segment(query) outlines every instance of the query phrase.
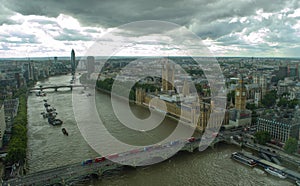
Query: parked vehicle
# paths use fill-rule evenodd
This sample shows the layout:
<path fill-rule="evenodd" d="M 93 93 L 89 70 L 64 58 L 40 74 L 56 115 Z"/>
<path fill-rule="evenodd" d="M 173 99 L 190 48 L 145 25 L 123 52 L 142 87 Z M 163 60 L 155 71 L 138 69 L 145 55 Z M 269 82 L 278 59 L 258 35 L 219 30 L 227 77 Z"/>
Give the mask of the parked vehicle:
<path fill-rule="evenodd" d="M 189 142 L 194 142 L 196 139 L 193 137 L 189 138 L 188 139 Z"/>
<path fill-rule="evenodd" d="M 218 137 L 219 133 L 218 135 L 218 132 L 214 132 L 213 134 L 212 132 L 212 137 Z"/>
<path fill-rule="evenodd" d="M 94 160 L 95 163 L 97 163 L 105 161 L 107 159 L 104 157 L 96 157 Z"/>
<path fill-rule="evenodd" d="M 92 159 L 89 159 L 82 161 L 82 166 L 87 165 L 89 165 L 93 163 L 93 160 Z"/>
<path fill-rule="evenodd" d="M 130 151 L 130 154 L 135 154 L 141 151 L 138 149 L 134 149 Z"/>
<path fill-rule="evenodd" d="M 171 141 L 170 144 L 172 146 L 178 144 L 179 144 L 179 140 L 175 140 L 177 141 Z"/>

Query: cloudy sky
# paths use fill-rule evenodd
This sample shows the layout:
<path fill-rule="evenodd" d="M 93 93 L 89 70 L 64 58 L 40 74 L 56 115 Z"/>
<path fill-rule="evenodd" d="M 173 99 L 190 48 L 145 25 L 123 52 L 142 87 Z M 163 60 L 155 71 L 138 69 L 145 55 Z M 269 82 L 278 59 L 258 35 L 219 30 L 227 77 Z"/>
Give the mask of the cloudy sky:
<path fill-rule="evenodd" d="M 178 32 L 164 41 L 177 40 L 184 38 L 184 32 L 180 30 L 186 29 L 198 36 L 214 56 L 233 56 L 300 57 L 300 0 L 294 0 L 166 0 L 132 0 L 128 1 L 120 0 L 67 0 L 28 0 L 24 1 L 16 0 L 0 0 L 0 58 L 9 57 L 40 57 L 69 56 L 72 48 L 76 50 L 76 55 L 83 55 L 97 40 L 106 41 L 103 45 L 116 45 L 118 39 L 124 41 L 124 36 L 136 42 L 145 36 L 153 35 L 153 32 L 158 32 L 154 25 L 152 30 L 148 27 L 133 29 L 126 28 L 118 29 L 122 25 L 137 21 L 156 20 L 174 23 L 178 25 Z M 142 44 L 127 47 L 126 52 L 120 52 L 119 55 L 141 55 L 146 48 L 153 50 L 166 50 L 166 45 L 162 47 L 154 47 L 153 41 L 163 37 L 166 30 L 162 29 L 158 37 L 152 38 L 152 42 L 146 42 L 148 38 L 143 40 Z M 121 37 L 107 38 L 105 34 L 117 29 Z M 168 51 L 178 52 L 178 47 L 168 47 Z M 186 48 L 190 47 L 186 41 Z"/>

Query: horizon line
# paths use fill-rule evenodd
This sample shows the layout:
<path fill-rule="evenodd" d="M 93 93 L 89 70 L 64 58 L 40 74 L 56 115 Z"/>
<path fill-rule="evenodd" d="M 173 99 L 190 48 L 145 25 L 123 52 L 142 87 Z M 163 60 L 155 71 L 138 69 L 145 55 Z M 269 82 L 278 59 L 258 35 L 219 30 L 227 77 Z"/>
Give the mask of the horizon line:
<path fill-rule="evenodd" d="M 266 58 L 277 59 L 275 58 L 282 59 L 300 59 L 300 56 L 287 56 L 283 57 L 267 56 L 94 56 L 92 57 L 105 58 L 150 58 L 165 57 L 180 58 L 189 57 L 194 58 L 192 57 L 199 58 L 197 57 L 210 58 Z M 70 56 L 56 56 L 48 57 L 50 56 L 45 56 L 43 57 L 0 57 L 0 60 L 16 59 L 17 60 L 27 60 L 43 58 L 47 58 L 47 60 L 53 59 L 54 57 L 61 58 L 70 58 Z M 76 58 L 84 58 L 89 56 L 76 56 Z"/>

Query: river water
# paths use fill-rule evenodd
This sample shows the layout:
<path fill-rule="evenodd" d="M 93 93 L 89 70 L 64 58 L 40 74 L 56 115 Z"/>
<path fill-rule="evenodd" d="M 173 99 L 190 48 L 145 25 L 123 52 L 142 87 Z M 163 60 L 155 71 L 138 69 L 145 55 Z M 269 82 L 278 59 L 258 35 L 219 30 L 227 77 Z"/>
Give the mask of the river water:
<path fill-rule="evenodd" d="M 83 185 L 242 185 L 276 185 L 280 186 L 285 185 L 293 185 L 292 183 L 269 175 L 256 168 L 253 169 L 236 162 L 230 159 L 231 153 L 240 149 L 229 145 L 222 144 L 213 149 L 208 149 L 203 152 L 196 152 L 192 153 L 184 152 L 180 152 L 175 156 L 161 163 L 145 167 L 139 167 L 135 169 L 124 170 L 117 173 L 101 177 L 101 179 L 89 181 Z M 72 107 L 72 92 L 67 89 L 62 89 L 57 92 L 49 90 L 46 97 L 38 97 L 31 93 L 28 99 L 28 113 L 29 117 L 28 132 L 28 165 L 30 173 L 73 163 L 81 162 L 82 160 L 99 156 L 87 143 L 82 136 L 77 126 Z M 114 115 L 110 102 L 110 96 L 107 94 L 96 92 L 95 99 L 99 105 L 99 113 L 104 122 L 109 124 L 109 131 L 116 137 L 129 143 L 142 145 L 155 143 L 171 133 L 176 128 L 176 122 L 170 118 L 166 118 L 161 125 L 147 134 L 139 133 L 132 133 L 126 130 Z M 44 98 L 51 106 L 55 107 L 58 113 L 57 117 L 63 120 L 63 126 L 51 126 L 47 122 L 40 113 L 45 111 L 44 104 Z M 45 86 L 50 85 L 70 84 L 71 76 L 65 75 L 50 78 L 37 83 Z M 149 116 L 149 111 L 143 107 L 132 105 L 130 109 L 140 118 L 145 118 Z M 88 99 L 87 91 L 79 91 L 81 96 Z M 62 127 L 67 129 L 69 136 L 63 135 L 61 131 Z"/>

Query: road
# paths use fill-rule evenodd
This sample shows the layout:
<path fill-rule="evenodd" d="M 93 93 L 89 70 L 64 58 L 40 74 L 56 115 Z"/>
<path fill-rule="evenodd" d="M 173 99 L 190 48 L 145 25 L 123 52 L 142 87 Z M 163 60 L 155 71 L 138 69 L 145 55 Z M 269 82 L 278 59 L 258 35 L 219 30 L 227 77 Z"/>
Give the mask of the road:
<path fill-rule="evenodd" d="M 141 149 L 133 153 L 132 151 L 122 153 L 117 157 L 97 163 L 93 163 L 89 165 L 81 165 L 81 162 L 69 165 L 47 170 L 42 171 L 31 174 L 21 177 L 9 180 L 3 183 L 3 185 L 15 185 L 13 186 L 22 185 L 49 185 L 54 183 L 58 183 L 69 182 L 73 179 L 88 175 L 94 173 L 101 173 L 107 170 L 114 169 L 121 166 L 126 165 L 140 166 L 145 165 L 149 165 L 166 159 L 170 156 L 174 154 L 185 145 L 187 145 L 191 148 L 198 148 L 198 142 L 194 142 L 190 143 L 185 141 L 181 141 L 173 145 L 167 144 L 157 146 L 153 146 L 147 150 Z M 114 163 L 118 161 L 120 163 Z"/>

